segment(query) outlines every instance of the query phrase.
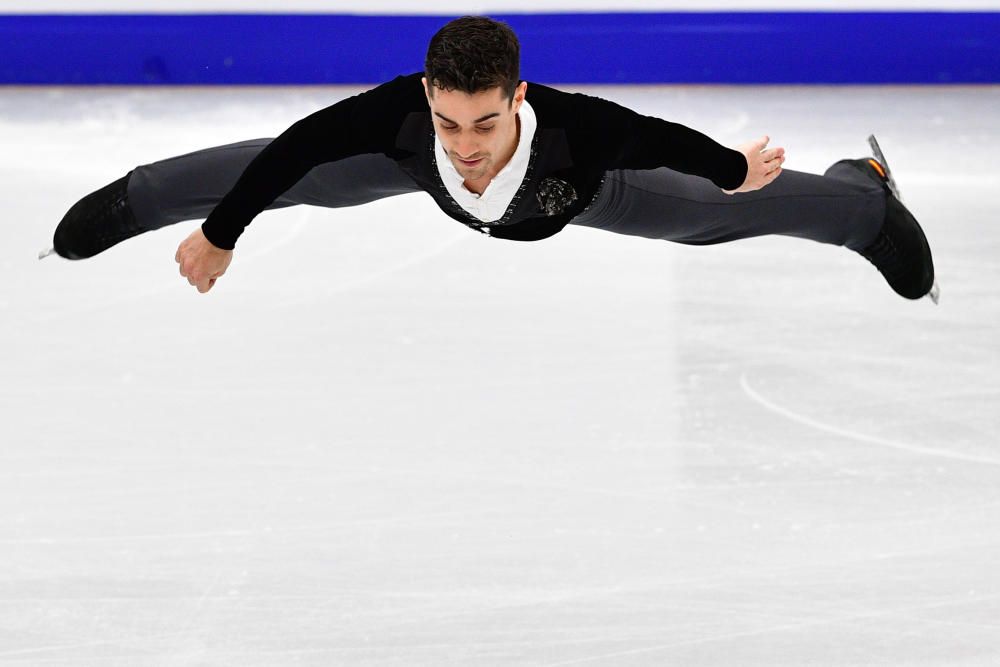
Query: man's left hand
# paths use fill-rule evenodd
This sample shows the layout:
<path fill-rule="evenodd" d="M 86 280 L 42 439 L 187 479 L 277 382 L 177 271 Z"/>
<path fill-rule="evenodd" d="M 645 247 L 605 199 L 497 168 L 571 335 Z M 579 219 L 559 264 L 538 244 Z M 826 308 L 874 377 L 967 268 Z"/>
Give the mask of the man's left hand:
<path fill-rule="evenodd" d="M 770 139 L 767 135 L 760 139 L 740 145 L 736 149 L 744 154 L 747 160 L 748 168 L 746 179 L 740 187 L 734 190 L 722 190 L 727 194 L 732 194 L 740 192 L 748 192 L 761 189 L 776 179 L 782 171 L 781 166 L 785 160 L 785 148 L 766 149 Z"/>

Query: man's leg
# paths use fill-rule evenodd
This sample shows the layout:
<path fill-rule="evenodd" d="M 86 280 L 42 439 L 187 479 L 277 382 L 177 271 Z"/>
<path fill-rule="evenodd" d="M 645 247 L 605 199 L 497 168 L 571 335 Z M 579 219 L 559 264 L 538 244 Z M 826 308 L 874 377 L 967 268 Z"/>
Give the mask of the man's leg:
<path fill-rule="evenodd" d="M 706 245 L 771 234 L 794 236 L 859 250 L 871 244 L 878 234 L 886 215 L 886 193 L 880 184 L 849 165 L 837 163 L 823 176 L 786 170 L 772 183 L 758 191 L 728 195 L 708 180 L 663 168 L 643 171 L 619 170 L 608 172 L 601 194 L 588 212 L 571 222 L 615 232 L 696 245 Z"/>
<path fill-rule="evenodd" d="M 126 176 L 85 197 L 72 207 L 56 230 L 54 244 L 56 251 L 64 257 L 75 259 L 90 257 L 132 236 L 182 221 L 204 219 L 230 190 L 250 162 L 271 140 L 257 139 L 202 150 L 137 167 Z M 378 154 L 365 154 L 318 166 L 267 208 L 273 209 L 302 204 L 335 208 L 362 204 L 386 197 L 417 191 L 419 187 L 388 157 Z"/>
<path fill-rule="evenodd" d="M 928 295 L 937 303 L 938 294 L 931 250 L 923 230 L 914 217 L 890 191 L 884 167 L 874 160 L 859 159 L 838 161 L 821 176 L 786 170 L 772 183 L 755 192 L 726 195 L 708 180 L 673 172 L 665 168 L 644 171 L 620 170 L 607 173 L 603 190 L 588 211 L 571 222 L 621 233 L 697 245 L 705 245 L 770 234 L 793 236 L 846 247 L 859 253 L 876 267 L 896 293 L 911 300 Z"/>
<path fill-rule="evenodd" d="M 186 220 L 204 219 L 230 190 L 253 158 L 270 143 L 271 139 L 257 139 L 207 149 L 137 167 L 132 173 L 128 183 L 128 197 L 140 226 L 154 229 Z M 333 208 L 359 205 L 387 197 L 420 190 L 418 186 L 391 159 L 379 154 L 366 154 L 318 166 L 269 206 L 268 210 L 303 204 Z"/>

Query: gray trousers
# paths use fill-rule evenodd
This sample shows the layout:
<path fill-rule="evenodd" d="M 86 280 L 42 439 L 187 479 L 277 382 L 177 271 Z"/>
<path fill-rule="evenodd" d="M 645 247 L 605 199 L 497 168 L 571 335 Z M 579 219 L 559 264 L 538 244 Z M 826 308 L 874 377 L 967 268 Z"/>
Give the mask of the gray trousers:
<path fill-rule="evenodd" d="M 846 165 L 835 165 L 822 176 L 786 170 L 772 183 L 759 191 L 727 195 L 708 180 L 667 169 L 608 171 L 603 188 L 590 209 L 570 222 L 619 233 L 696 245 L 705 245 L 770 234 L 793 236 L 855 249 L 866 247 L 877 235 L 885 216 L 885 195 L 880 185 Z M 140 225 L 154 229 L 185 220 L 205 219 L 238 178 L 249 163 L 271 140 L 258 139 L 203 150 L 137 167 L 128 182 L 129 201 Z M 388 197 L 422 190 L 391 159 L 380 154 L 366 154 L 318 166 L 272 204 L 271 209 L 303 204 L 333 208 L 358 205 Z"/>

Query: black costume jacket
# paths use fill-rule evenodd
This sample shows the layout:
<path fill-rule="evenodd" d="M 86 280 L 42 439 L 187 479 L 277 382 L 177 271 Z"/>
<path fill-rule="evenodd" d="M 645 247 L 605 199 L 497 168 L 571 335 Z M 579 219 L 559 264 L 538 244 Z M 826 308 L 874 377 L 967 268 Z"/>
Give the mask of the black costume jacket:
<path fill-rule="evenodd" d="M 710 179 L 722 189 L 737 189 L 745 179 L 748 165 L 743 155 L 688 127 L 638 113 L 612 102 L 578 93 L 569 93 L 529 82 L 527 96 L 538 120 L 526 176 L 504 215 L 498 221 L 484 222 L 465 211 L 448 192 L 437 169 L 432 118 L 421 80 L 422 72 L 399 77 L 298 120 L 255 158 L 201 226 L 208 240 L 218 247 L 230 250 L 251 220 L 316 166 L 360 154 L 381 153 L 394 160 L 423 190 L 427 191 L 446 214 L 471 227 L 495 237 L 524 241 L 541 240 L 558 232 L 592 203 L 608 170 L 668 168 Z"/>

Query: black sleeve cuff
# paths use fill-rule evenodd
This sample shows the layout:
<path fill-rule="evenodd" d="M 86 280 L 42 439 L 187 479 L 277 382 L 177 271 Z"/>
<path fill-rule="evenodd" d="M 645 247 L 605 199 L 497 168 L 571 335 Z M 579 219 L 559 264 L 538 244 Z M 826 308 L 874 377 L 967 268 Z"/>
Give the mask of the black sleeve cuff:
<path fill-rule="evenodd" d="M 227 234 L 224 230 L 217 229 L 211 222 L 211 220 L 207 220 L 201 224 L 202 231 L 208 241 L 218 248 L 226 250 L 234 250 L 238 233 L 235 237 L 231 234 Z"/>
<path fill-rule="evenodd" d="M 712 179 L 715 184 L 722 189 L 727 190 L 734 190 L 742 186 L 746 179 L 748 171 L 748 164 L 745 156 L 741 152 L 728 148 L 725 162 L 726 168 L 720 171 L 722 172 Z"/>

